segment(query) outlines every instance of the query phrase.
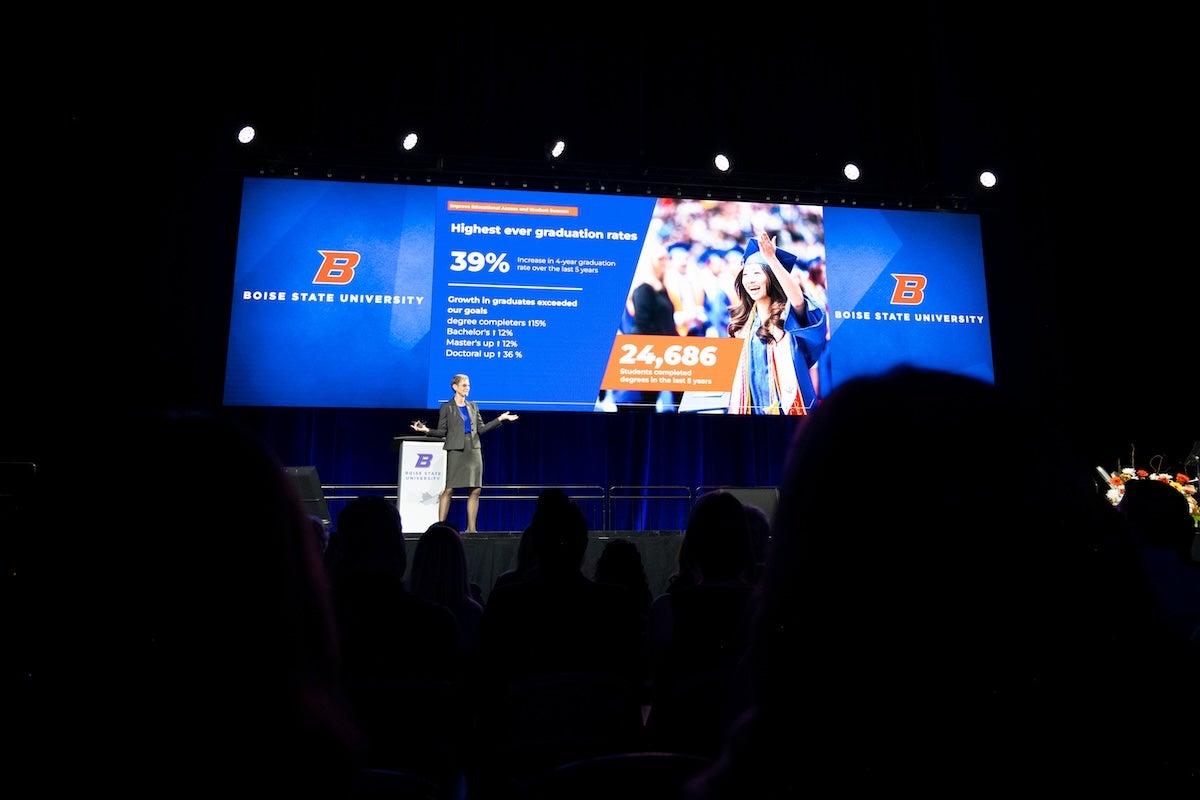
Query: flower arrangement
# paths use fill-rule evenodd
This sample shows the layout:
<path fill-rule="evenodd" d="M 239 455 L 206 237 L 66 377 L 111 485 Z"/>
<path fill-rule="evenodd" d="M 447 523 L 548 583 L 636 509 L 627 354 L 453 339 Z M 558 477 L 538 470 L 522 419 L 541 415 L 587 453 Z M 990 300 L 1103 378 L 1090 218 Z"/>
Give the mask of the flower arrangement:
<path fill-rule="evenodd" d="M 1161 456 L 1157 456 L 1150 462 L 1154 470 L 1138 469 L 1131 467 L 1120 468 L 1116 471 L 1110 473 L 1101 468 L 1097 468 L 1106 481 L 1108 486 L 1106 497 L 1113 506 L 1118 505 L 1124 495 L 1126 483 L 1137 480 L 1156 480 L 1167 484 L 1181 493 L 1187 500 L 1194 524 L 1200 528 L 1200 503 L 1197 499 L 1197 481 L 1184 473 L 1169 474 L 1161 472 Z"/>

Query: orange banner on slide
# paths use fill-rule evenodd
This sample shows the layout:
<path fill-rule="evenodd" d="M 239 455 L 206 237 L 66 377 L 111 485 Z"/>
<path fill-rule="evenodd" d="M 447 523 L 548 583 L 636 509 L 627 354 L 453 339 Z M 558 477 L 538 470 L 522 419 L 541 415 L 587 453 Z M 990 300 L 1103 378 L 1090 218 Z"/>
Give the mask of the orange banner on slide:
<path fill-rule="evenodd" d="M 617 334 L 600 389 L 605 390 L 677 391 L 726 392 L 730 390 L 743 344 L 743 339 L 652 335 L 633 335 Z"/>
<path fill-rule="evenodd" d="M 447 211 L 464 211 L 480 213 L 506 213 L 528 215 L 539 215 L 559 217 L 578 217 L 578 206 L 565 206 L 540 204 L 536 205 L 527 204 L 448 200 L 447 205 Z"/>

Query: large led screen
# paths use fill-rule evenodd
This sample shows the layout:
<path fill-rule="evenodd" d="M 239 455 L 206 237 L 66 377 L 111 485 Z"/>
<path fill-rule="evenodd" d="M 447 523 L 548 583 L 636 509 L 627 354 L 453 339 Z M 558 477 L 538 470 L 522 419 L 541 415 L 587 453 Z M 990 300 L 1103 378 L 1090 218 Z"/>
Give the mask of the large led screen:
<path fill-rule="evenodd" d="M 850 377 L 908 363 L 994 380 L 979 218 L 972 214 L 695 199 L 361 183 L 280 178 L 244 179 L 224 388 L 226 406 L 432 409 L 451 395 L 451 376 L 466 372 L 485 409 L 577 412 L 770 413 L 797 408 L 784 402 L 746 402 L 745 376 L 769 365 L 780 368 L 757 384 L 777 386 L 783 399 L 798 381 L 817 399 Z M 754 263 L 759 231 L 766 231 L 788 273 L 784 279 L 803 292 L 803 311 L 778 343 L 753 350 L 753 314 L 737 331 L 736 283 L 744 261 Z M 672 325 L 649 330 L 638 322 L 648 289 Z"/>

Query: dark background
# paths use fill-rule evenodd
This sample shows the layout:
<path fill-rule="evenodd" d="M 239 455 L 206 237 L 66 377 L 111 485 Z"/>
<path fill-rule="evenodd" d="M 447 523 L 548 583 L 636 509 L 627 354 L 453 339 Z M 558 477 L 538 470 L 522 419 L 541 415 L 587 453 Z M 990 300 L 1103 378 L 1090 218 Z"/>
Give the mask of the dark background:
<path fill-rule="evenodd" d="M 1080 17 L 1048 23 L 1037 6 L 930 3 L 707 12 L 583 9 L 567 18 L 516 10 L 355 16 L 353 12 L 302 20 L 214 16 L 163 23 L 101 15 L 73 18 L 70 32 L 35 25 L 23 54 L 10 53 L 5 415 L 0 459 L 49 461 L 88 446 L 88 433 L 132 407 L 220 407 L 241 183 L 247 173 L 361 180 L 506 181 L 538 188 L 633 190 L 725 197 L 790 194 L 795 201 L 965 210 L 981 214 L 997 383 L 1017 401 L 1037 408 L 1087 464 L 1180 467 L 1197 439 L 1197 266 L 1194 258 L 1192 97 L 1186 28 L 1151 5 L 1125 10 L 1125 18 Z M 728 419 L 702 431 L 691 421 L 589 419 L 567 424 L 523 414 L 522 422 L 489 436 L 486 483 L 774 483 L 786 435 L 757 421 Z M 234 410 L 264 432 L 288 463 L 317 464 L 326 483 L 384 483 L 396 477 L 390 436 L 408 433 L 409 411 Z M 568 140 L 567 160 L 553 169 L 543 157 L 543 144 L 559 134 Z M 396 138 L 411 126 L 424 134 L 418 153 L 402 154 Z M 717 148 L 733 154 L 734 172 L 721 177 L 708 167 Z M 246 149 L 233 136 L 245 120 L 260 126 L 261 138 Z M 973 182 L 982 167 L 996 170 L 1001 185 L 985 194 Z M 838 173 L 847 158 L 863 166 L 864 179 L 851 187 Z M 869 469 L 881 475 L 900 465 L 900 454 L 882 454 Z M 986 469 L 987 453 L 971 453 L 962 468 Z"/>

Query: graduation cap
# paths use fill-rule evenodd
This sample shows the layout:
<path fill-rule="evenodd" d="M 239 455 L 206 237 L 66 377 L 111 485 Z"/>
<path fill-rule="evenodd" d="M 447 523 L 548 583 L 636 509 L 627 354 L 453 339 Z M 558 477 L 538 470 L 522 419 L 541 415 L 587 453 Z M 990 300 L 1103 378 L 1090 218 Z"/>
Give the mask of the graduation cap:
<path fill-rule="evenodd" d="M 783 266 L 790 270 L 794 267 L 798 259 L 796 255 L 780 248 L 776 248 L 776 255 Z M 761 252 L 756 238 L 753 238 L 748 241 L 743 258 L 743 264 L 749 261 L 752 256 Z M 765 257 L 760 255 L 757 263 L 766 264 Z"/>
<path fill-rule="evenodd" d="M 675 242 L 669 245 L 667 249 L 672 258 L 676 260 L 681 259 L 685 260 L 690 256 L 691 248 L 687 243 L 679 242 Z"/>

